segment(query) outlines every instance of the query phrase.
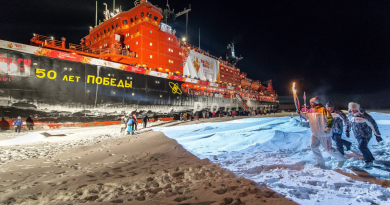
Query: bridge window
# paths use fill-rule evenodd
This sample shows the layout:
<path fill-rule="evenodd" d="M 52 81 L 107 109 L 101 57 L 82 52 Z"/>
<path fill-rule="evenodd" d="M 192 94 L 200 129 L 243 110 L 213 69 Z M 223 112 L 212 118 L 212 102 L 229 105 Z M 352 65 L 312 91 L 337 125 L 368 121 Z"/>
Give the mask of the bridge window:
<path fill-rule="evenodd" d="M 158 17 L 156 16 L 154 16 L 154 20 L 157 21 L 158 21 Z"/>
<path fill-rule="evenodd" d="M 152 16 L 152 14 L 148 12 L 147 13 L 147 17 L 151 18 Z"/>
<path fill-rule="evenodd" d="M 94 39 L 97 39 L 95 38 L 97 37 L 93 36 Z"/>
<path fill-rule="evenodd" d="M 130 21 L 133 22 L 133 18 L 130 18 Z"/>
<path fill-rule="evenodd" d="M 123 20 L 123 24 L 127 24 L 128 23 L 127 20 Z"/>
<path fill-rule="evenodd" d="M 104 33 L 106 33 L 106 30 L 104 28 Z"/>
<path fill-rule="evenodd" d="M 114 29 L 114 25 L 112 25 L 111 28 Z"/>
<path fill-rule="evenodd" d="M 144 12 L 141 12 L 141 17 L 144 17 Z"/>
<path fill-rule="evenodd" d="M 150 58 L 152 58 L 152 55 L 150 55 Z"/>
<path fill-rule="evenodd" d="M 118 27 L 118 23 L 115 23 L 115 26 Z"/>
<path fill-rule="evenodd" d="M 100 33 L 101 37 L 103 34 L 101 31 Z"/>
<path fill-rule="evenodd" d="M 137 14 L 134 18 L 136 20 L 138 20 Z"/>
<path fill-rule="evenodd" d="M 110 31 L 110 27 L 107 28 L 108 32 Z"/>
<path fill-rule="evenodd" d="M 97 34 L 98 39 L 99 38 L 99 34 Z"/>

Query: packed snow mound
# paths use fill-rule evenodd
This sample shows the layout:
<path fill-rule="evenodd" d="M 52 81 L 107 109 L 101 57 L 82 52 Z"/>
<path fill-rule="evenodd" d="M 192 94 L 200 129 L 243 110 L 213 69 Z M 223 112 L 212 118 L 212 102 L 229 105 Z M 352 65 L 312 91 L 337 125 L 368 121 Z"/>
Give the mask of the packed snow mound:
<path fill-rule="evenodd" d="M 280 149 L 303 149 L 307 148 L 310 143 L 310 138 L 307 137 L 307 132 L 291 132 L 293 133 L 278 131 L 280 130 L 274 130 L 274 135 L 271 139 L 264 143 L 258 144 L 254 148 L 258 150 L 268 151 L 272 151 Z"/>
<path fill-rule="evenodd" d="M 207 158 L 214 163 L 218 163 L 238 175 L 262 183 L 301 204 L 373 204 L 386 204 L 390 199 L 390 190 L 375 184 L 370 184 L 362 180 L 356 180 L 332 170 L 338 165 L 336 160 L 326 153 L 322 152 L 328 170 L 313 167 L 316 161 L 310 149 L 311 133 L 307 122 L 301 122 L 299 117 L 292 118 L 288 117 L 268 117 L 266 118 L 250 118 L 226 122 L 197 124 L 188 126 L 153 128 L 157 131 L 161 131 L 167 136 L 178 141 L 185 148 L 200 158 Z M 378 113 L 369 113 L 376 120 L 384 141 L 378 144 L 374 138 L 369 142 L 369 146 L 376 160 L 374 169 L 361 172 L 377 179 L 390 179 L 389 165 L 390 151 L 390 114 Z M 343 134 L 342 138 L 353 143 L 352 150 L 345 153 L 350 156 L 341 171 L 358 177 L 359 172 L 355 172 L 365 164 L 359 157 L 361 157 L 357 142 L 352 131 L 349 139 Z M 334 148 L 336 143 L 332 142 Z"/>
<path fill-rule="evenodd" d="M 45 136 L 39 133 L 31 133 L 26 135 L 25 135 L 8 140 L 0 141 L 0 146 L 16 145 L 30 143 L 42 141 L 45 141 Z"/>

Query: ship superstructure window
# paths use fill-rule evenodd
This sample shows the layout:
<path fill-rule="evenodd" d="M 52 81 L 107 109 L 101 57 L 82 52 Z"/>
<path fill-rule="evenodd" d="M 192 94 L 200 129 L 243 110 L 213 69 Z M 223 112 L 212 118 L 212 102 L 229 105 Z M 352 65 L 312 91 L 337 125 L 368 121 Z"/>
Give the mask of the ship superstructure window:
<path fill-rule="evenodd" d="M 152 14 L 148 12 L 147 13 L 147 17 L 151 18 L 152 16 Z"/>
<path fill-rule="evenodd" d="M 156 16 L 154 16 L 154 20 L 158 21 L 158 17 Z"/>
<path fill-rule="evenodd" d="M 154 44 L 150 43 L 150 47 L 151 46 Z"/>
<path fill-rule="evenodd" d="M 118 23 L 115 23 L 115 26 L 118 27 Z"/>
<path fill-rule="evenodd" d="M 170 61 L 168 62 L 173 64 L 173 60 L 168 60 Z"/>
<path fill-rule="evenodd" d="M 136 20 L 138 20 L 137 14 L 134 18 Z"/>
<path fill-rule="evenodd" d="M 107 28 L 108 32 L 110 31 L 110 27 Z"/>
<path fill-rule="evenodd" d="M 104 33 L 106 33 L 106 30 L 104 28 Z"/>
<path fill-rule="evenodd" d="M 144 12 L 141 12 L 141 17 L 144 17 Z"/>
<path fill-rule="evenodd" d="M 133 18 L 130 18 L 130 21 L 133 22 Z"/>
<path fill-rule="evenodd" d="M 138 45 L 138 41 L 137 40 L 136 45 Z"/>
<path fill-rule="evenodd" d="M 99 34 L 97 34 L 98 39 L 99 38 Z"/>
<path fill-rule="evenodd" d="M 127 24 L 128 23 L 127 20 L 123 20 L 123 24 Z"/>
<path fill-rule="evenodd" d="M 152 58 L 152 55 L 150 55 L 150 58 Z"/>
<path fill-rule="evenodd" d="M 150 33 L 152 33 L 152 30 L 150 30 Z"/>
<path fill-rule="evenodd" d="M 100 33 L 101 37 L 103 34 L 101 31 Z"/>
<path fill-rule="evenodd" d="M 112 25 L 111 28 L 114 29 L 114 25 Z"/>
<path fill-rule="evenodd" d="M 95 38 L 97 37 L 93 36 L 94 39 L 97 39 Z"/>

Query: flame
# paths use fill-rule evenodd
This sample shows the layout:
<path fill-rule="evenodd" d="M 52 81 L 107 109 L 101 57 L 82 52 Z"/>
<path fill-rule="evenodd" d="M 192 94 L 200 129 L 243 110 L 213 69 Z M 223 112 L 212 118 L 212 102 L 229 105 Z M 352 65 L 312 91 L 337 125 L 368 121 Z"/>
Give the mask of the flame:
<path fill-rule="evenodd" d="M 295 88 L 295 81 L 293 84 L 292 90 L 294 91 L 292 92 L 296 94 L 297 90 Z"/>

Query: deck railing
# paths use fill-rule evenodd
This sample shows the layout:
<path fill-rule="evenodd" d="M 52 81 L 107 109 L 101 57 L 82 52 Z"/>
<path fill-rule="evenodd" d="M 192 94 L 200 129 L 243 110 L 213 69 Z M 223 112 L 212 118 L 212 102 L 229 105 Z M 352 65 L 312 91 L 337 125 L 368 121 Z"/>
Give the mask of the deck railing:
<path fill-rule="evenodd" d="M 31 42 L 37 43 L 40 44 L 44 44 L 41 46 L 48 47 L 57 48 L 61 50 L 68 51 L 69 53 L 69 50 L 77 52 L 87 53 L 97 55 L 108 55 L 112 54 L 124 56 L 129 57 L 136 58 L 136 53 L 125 50 L 113 48 L 94 49 L 93 51 L 90 47 L 69 43 L 69 49 L 66 49 L 65 44 L 65 38 L 62 38 L 62 41 L 56 40 L 52 37 L 49 37 L 37 34 L 34 34 L 33 39 L 32 37 Z"/>

